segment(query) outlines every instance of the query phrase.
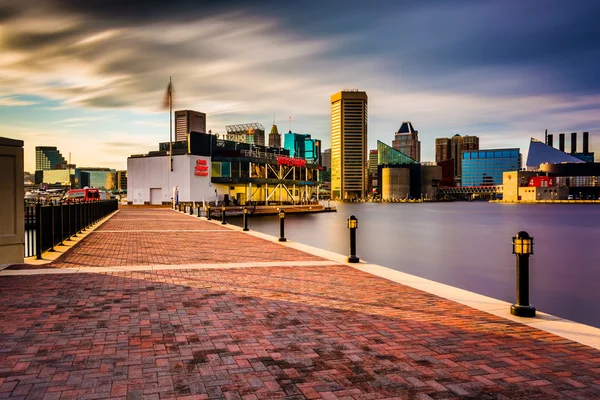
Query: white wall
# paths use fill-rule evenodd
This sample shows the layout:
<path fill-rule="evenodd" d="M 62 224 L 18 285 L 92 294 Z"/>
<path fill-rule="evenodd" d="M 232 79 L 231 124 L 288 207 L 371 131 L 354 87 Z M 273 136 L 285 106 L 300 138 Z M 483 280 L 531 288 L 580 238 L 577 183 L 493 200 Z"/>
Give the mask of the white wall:
<path fill-rule="evenodd" d="M 214 199 L 214 188 L 210 185 L 210 176 L 195 176 L 196 159 L 204 159 L 210 166 L 210 158 L 192 155 L 178 155 L 173 157 L 173 171 L 169 171 L 169 156 L 151 157 L 142 157 L 128 158 L 127 163 L 128 185 L 128 201 L 134 204 L 150 203 L 150 188 L 161 188 L 163 204 L 172 202 L 173 186 L 179 186 L 179 200 L 184 202 L 191 201 L 199 202 L 204 198 L 208 201 Z"/>

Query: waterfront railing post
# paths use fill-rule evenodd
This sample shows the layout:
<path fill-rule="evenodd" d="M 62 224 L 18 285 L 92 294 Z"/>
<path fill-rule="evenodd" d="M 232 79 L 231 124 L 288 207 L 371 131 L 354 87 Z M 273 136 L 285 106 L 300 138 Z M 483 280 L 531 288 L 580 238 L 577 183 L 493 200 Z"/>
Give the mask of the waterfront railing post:
<path fill-rule="evenodd" d="M 279 242 L 286 242 L 285 234 L 284 233 L 284 229 L 285 213 L 283 209 L 280 209 L 278 214 L 280 223 L 280 233 Z"/>
<path fill-rule="evenodd" d="M 207 207 L 207 220 L 211 220 L 211 208 L 209 204 Z"/>
<path fill-rule="evenodd" d="M 532 237 L 525 231 L 520 231 L 513 239 L 513 252 L 516 256 L 516 277 L 517 283 L 516 304 L 512 304 L 510 310 L 512 315 L 523 317 L 535 317 L 536 313 L 536 308 L 530 305 L 529 294 L 529 259 L 533 252 L 533 248 L 534 242 Z"/>
<path fill-rule="evenodd" d="M 199 206 L 201 205 L 198 205 L 197 210 L 197 217 L 199 218 L 201 217 L 201 213 L 202 207 Z"/>
<path fill-rule="evenodd" d="M 42 227 L 41 208 L 41 204 L 39 200 L 37 201 L 35 208 L 36 233 L 35 237 L 36 245 L 36 259 L 41 259 L 42 237 Z"/>
<path fill-rule="evenodd" d="M 347 260 L 350 263 L 358 263 L 359 259 L 356 255 L 356 232 L 358 221 L 357 223 L 357 218 L 352 214 L 347 221 L 347 226 L 349 230 L 350 234 L 350 252 L 349 256 Z"/>
<path fill-rule="evenodd" d="M 192 215 L 193 215 L 193 203 L 192 205 L 191 203 L 190 208 L 189 214 Z"/>
<path fill-rule="evenodd" d="M 55 228 L 54 207 L 54 205 L 53 201 L 49 201 L 50 209 L 51 224 L 50 229 L 51 227 L 50 234 L 50 250 L 48 251 L 54 252 L 55 234 L 54 232 Z"/>
<path fill-rule="evenodd" d="M 66 200 L 67 216 L 67 239 L 65 240 L 70 241 L 71 239 L 72 226 L 71 221 L 71 211 L 70 200 L 68 199 Z"/>
<path fill-rule="evenodd" d="M 64 202 L 60 201 L 60 244 L 61 246 L 65 244 L 63 242 L 64 238 L 64 210 L 63 203 Z"/>
<path fill-rule="evenodd" d="M 247 207 L 244 207 L 243 210 L 243 231 L 248 231 L 248 211 Z"/>
<path fill-rule="evenodd" d="M 226 219 L 226 207 L 224 206 L 222 206 L 221 211 L 221 223 L 222 225 L 227 224 Z"/>

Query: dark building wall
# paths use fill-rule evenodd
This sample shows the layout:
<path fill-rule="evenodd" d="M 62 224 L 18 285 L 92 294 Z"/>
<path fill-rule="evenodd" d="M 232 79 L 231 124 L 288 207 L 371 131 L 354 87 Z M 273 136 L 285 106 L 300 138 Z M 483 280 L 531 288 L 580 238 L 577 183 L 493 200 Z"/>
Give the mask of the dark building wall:
<path fill-rule="evenodd" d="M 560 175 L 565 176 L 600 176 L 600 163 L 564 163 L 559 164 L 542 164 L 539 169 L 544 172 L 558 176 Z"/>
<path fill-rule="evenodd" d="M 447 187 L 455 187 L 455 180 L 454 161 L 453 159 L 442 161 L 437 163 L 441 168 L 441 175 L 440 186 Z"/>
<path fill-rule="evenodd" d="M 378 176 L 381 177 L 382 175 L 382 168 L 404 168 L 410 170 L 410 197 L 416 199 L 421 197 L 421 164 L 400 164 L 398 165 L 388 165 L 386 166 L 378 165 Z M 380 194 L 382 193 L 382 182 L 379 178 L 377 188 L 377 193 Z"/>

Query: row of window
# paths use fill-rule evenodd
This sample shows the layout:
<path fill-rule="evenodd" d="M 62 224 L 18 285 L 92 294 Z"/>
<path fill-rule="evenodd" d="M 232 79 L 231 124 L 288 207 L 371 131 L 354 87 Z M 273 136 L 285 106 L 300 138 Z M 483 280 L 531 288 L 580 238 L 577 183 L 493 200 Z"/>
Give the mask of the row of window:
<path fill-rule="evenodd" d="M 489 150 L 467 151 L 463 152 L 463 159 L 473 159 L 500 158 L 519 157 L 519 149 L 505 149 L 503 150 Z"/>

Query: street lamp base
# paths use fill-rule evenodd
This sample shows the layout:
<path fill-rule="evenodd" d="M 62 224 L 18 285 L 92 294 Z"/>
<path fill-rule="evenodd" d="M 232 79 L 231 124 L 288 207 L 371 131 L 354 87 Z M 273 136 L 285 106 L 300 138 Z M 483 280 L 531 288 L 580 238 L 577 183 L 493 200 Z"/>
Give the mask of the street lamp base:
<path fill-rule="evenodd" d="M 352 257 L 348 257 L 347 260 L 348 263 L 359 263 L 360 259 L 359 258 L 355 256 L 350 256 Z"/>
<path fill-rule="evenodd" d="M 511 314 L 516 316 L 532 318 L 536 316 L 536 311 L 535 307 L 531 306 L 528 306 L 512 304 L 510 308 L 510 310 Z"/>
<path fill-rule="evenodd" d="M 244 228 L 243 231 L 249 231 L 249 229 L 248 228 Z"/>
<path fill-rule="evenodd" d="M 286 238 L 279 238 L 279 242 L 286 242 Z"/>

